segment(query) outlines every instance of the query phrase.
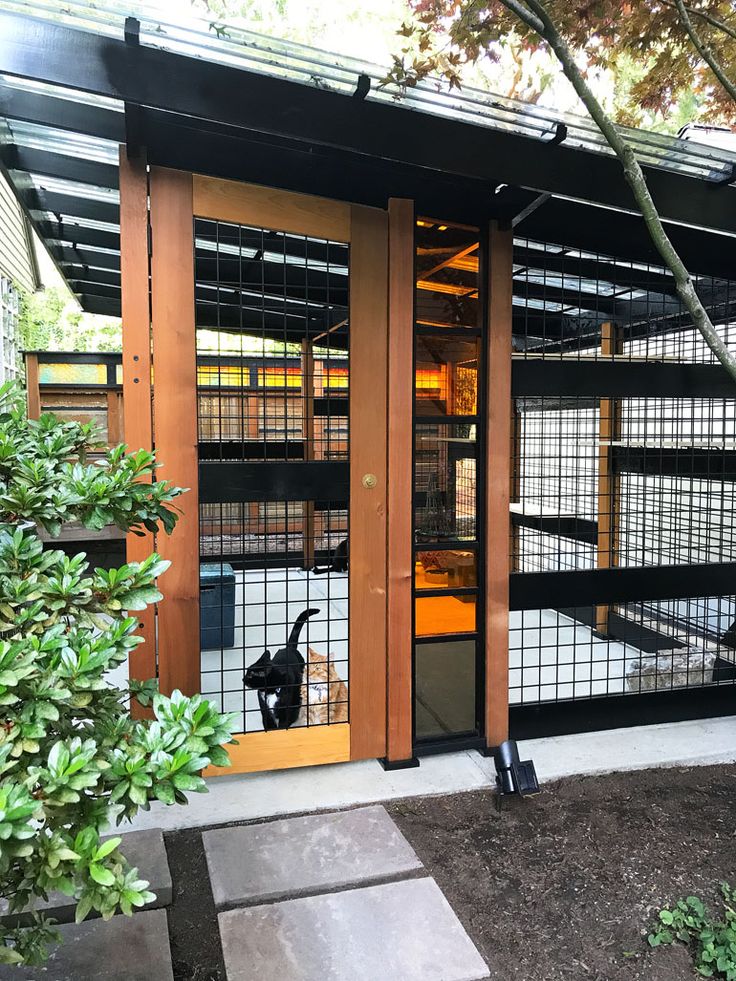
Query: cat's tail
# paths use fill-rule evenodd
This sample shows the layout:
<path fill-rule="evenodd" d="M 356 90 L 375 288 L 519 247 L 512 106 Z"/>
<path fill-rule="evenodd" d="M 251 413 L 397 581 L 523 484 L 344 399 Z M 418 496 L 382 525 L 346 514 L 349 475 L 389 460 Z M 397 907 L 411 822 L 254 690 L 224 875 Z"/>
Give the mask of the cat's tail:
<path fill-rule="evenodd" d="M 326 574 L 334 570 L 332 565 L 324 567 L 319 567 L 315 566 L 314 568 L 310 570 L 312 575 L 319 575 Z"/>
<path fill-rule="evenodd" d="M 319 608 L 310 608 L 302 612 L 296 619 L 293 626 L 286 645 L 295 647 L 298 643 L 301 630 L 303 625 L 307 620 L 310 617 L 320 612 Z"/>

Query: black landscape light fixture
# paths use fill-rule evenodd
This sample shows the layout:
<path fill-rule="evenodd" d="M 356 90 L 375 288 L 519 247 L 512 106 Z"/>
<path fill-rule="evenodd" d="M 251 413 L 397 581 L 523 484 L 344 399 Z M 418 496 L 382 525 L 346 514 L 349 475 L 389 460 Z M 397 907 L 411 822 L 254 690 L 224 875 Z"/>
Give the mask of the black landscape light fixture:
<path fill-rule="evenodd" d="M 517 743 L 513 740 L 506 740 L 494 752 L 494 761 L 496 769 L 496 782 L 498 790 L 498 799 L 499 805 L 503 797 L 513 795 L 526 796 L 539 793 L 540 789 L 533 761 L 520 761 Z"/>

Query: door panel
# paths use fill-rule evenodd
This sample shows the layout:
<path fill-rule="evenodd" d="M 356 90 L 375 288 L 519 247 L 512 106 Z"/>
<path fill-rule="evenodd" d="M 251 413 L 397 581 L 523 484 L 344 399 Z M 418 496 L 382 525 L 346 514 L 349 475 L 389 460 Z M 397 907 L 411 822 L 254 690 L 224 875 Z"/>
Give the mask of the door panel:
<path fill-rule="evenodd" d="M 194 230 L 201 589 L 201 691 L 239 719 L 239 746 L 230 754 L 236 770 L 258 770 L 378 755 L 385 753 L 385 487 L 386 227 L 383 213 L 261 188 L 194 177 Z M 293 645 L 286 642 L 300 615 L 304 622 Z"/>

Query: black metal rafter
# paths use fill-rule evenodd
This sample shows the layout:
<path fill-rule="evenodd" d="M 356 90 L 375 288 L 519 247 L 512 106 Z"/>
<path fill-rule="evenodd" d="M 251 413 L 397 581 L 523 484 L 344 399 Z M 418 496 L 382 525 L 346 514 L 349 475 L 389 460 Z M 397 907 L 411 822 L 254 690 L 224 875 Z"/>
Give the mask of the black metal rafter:
<path fill-rule="evenodd" d="M 8 169 L 48 177 L 56 178 L 81 184 L 92 185 L 100 188 L 117 190 L 119 183 L 118 166 L 88 159 L 19 145 L 4 145 L 1 150 L 3 161 Z"/>

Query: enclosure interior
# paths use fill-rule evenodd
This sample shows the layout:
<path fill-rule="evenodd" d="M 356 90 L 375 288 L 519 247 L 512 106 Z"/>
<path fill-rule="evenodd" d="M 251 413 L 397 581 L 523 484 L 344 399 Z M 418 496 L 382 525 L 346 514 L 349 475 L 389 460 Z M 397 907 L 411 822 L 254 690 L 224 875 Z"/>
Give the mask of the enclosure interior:
<path fill-rule="evenodd" d="M 349 324 L 348 244 L 197 218 L 195 222 L 198 421 L 199 430 L 202 690 L 225 710 L 235 712 L 241 733 L 348 722 L 348 582 Z M 288 640 L 300 615 L 311 611 L 291 645 Z"/>
<path fill-rule="evenodd" d="M 513 574 L 673 566 L 673 597 L 649 597 L 645 573 L 638 594 L 624 602 L 611 601 L 601 580 L 599 602 L 582 606 L 573 594 L 554 609 L 526 595 L 511 612 L 509 693 L 511 706 L 734 684 L 735 608 L 729 577 L 721 574 L 718 595 L 689 597 L 700 568 L 733 561 L 733 544 L 736 467 L 736 403 L 733 397 L 715 397 L 708 385 L 693 385 L 693 372 L 653 373 L 653 366 L 714 365 L 715 359 L 681 306 L 671 275 L 660 267 L 519 238 L 514 245 L 512 454 L 510 562 Z M 733 343 L 734 283 L 698 275 L 694 284 L 722 338 Z"/>

